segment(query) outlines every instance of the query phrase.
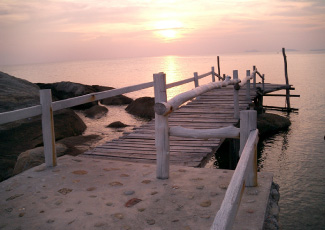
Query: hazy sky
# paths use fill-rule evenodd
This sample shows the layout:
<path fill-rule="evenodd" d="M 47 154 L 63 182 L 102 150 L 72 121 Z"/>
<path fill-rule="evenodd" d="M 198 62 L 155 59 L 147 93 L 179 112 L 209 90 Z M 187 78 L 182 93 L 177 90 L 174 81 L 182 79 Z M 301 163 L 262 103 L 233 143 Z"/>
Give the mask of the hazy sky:
<path fill-rule="evenodd" d="M 100 59 L 104 58 L 173 55 L 205 55 L 247 51 L 251 50 L 268 51 L 278 51 L 283 47 L 305 51 L 325 48 L 325 0 L 320 0 L 0 0 L 0 64 L 17 64 L 26 63 Z"/>

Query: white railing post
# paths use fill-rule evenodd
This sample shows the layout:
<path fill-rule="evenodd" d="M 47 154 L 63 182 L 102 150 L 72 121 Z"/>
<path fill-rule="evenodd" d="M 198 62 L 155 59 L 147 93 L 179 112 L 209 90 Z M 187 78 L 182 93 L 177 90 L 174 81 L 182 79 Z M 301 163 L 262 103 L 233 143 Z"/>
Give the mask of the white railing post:
<path fill-rule="evenodd" d="M 234 118 L 239 119 L 239 86 L 240 85 L 236 84 L 234 86 Z M 233 70 L 233 78 L 234 80 L 238 79 L 238 70 Z"/>
<path fill-rule="evenodd" d="M 256 91 L 256 72 L 254 73 L 253 82 L 253 87 L 255 93 Z M 253 66 L 253 71 L 257 70 L 256 69 L 256 66 Z"/>
<path fill-rule="evenodd" d="M 159 115 L 155 112 L 155 142 L 157 154 L 156 159 L 157 166 L 156 175 L 157 179 L 169 179 L 169 160 L 170 152 L 169 139 L 169 135 L 168 116 Z M 163 102 L 167 102 L 166 83 L 166 77 L 165 73 L 153 74 L 154 82 L 155 103 Z"/>
<path fill-rule="evenodd" d="M 198 74 L 197 72 L 194 72 L 194 80 L 195 88 L 199 87 L 199 83 Z"/>
<path fill-rule="evenodd" d="M 240 157 L 244 148 L 251 131 L 257 129 L 257 112 L 254 110 L 245 110 L 240 112 L 240 148 L 239 155 Z M 257 146 L 255 145 L 253 156 L 250 159 L 247 170 L 247 176 L 245 181 L 246 187 L 258 186 L 257 185 Z"/>
<path fill-rule="evenodd" d="M 246 84 L 246 97 L 247 101 L 251 101 L 250 92 L 250 79 L 249 79 Z M 246 76 L 249 77 L 250 75 L 250 70 L 247 70 L 246 72 Z"/>
<path fill-rule="evenodd" d="M 212 80 L 212 82 L 215 82 L 215 71 L 213 65 L 211 68 Z"/>
<path fill-rule="evenodd" d="M 42 125 L 43 139 L 44 147 L 45 163 L 47 167 L 53 167 L 57 165 L 57 160 L 55 144 L 54 120 L 53 117 L 52 100 L 51 91 L 50 89 L 46 89 L 44 90 L 40 90 L 40 101 L 42 108 Z"/>

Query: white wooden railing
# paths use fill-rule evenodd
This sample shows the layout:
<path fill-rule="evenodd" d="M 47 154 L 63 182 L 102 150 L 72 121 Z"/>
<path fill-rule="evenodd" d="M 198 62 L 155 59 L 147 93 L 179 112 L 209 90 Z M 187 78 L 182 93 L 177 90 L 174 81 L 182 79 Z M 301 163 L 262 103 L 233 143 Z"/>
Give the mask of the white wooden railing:
<path fill-rule="evenodd" d="M 101 92 L 94 93 L 59 101 L 52 102 L 51 91 L 50 89 L 40 90 L 40 105 L 38 105 L 12 111 L 0 113 L 0 125 L 11 122 L 40 115 L 42 115 L 42 128 L 45 160 L 46 166 L 52 167 L 57 165 L 56 158 L 55 140 L 54 125 L 53 112 L 62 109 L 69 108 L 74 106 L 107 98 L 123 94 L 137 91 L 152 87 L 154 86 L 154 81 L 140 84 Z M 217 76 L 219 80 L 222 79 L 220 75 L 214 72 L 214 67 L 212 67 L 210 72 L 200 75 L 194 72 L 194 77 L 189 78 L 176 82 L 171 83 L 166 86 L 166 88 L 170 88 L 189 83 L 194 81 L 195 85 L 198 85 L 198 80 L 208 76 L 212 76 L 212 81 L 214 82 Z"/>
<path fill-rule="evenodd" d="M 170 151 L 169 136 L 175 136 L 189 138 L 207 139 L 212 138 L 240 138 L 240 149 L 239 153 L 240 159 L 232 178 L 220 209 L 217 214 L 210 230 L 222 230 L 231 229 L 235 219 L 236 215 L 245 186 L 257 186 L 257 144 L 258 140 L 257 119 L 257 112 L 254 110 L 247 110 L 239 112 L 238 90 L 246 84 L 246 98 L 250 101 L 250 87 L 249 83 L 251 79 L 255 79 L 256 73 L 255 69 L 251 75 L 249 70 L 243 80 L 238 80 L 238 71 L 235 71 L 232 81 L 229 76 L 225 80 L 218 82 L 213 82 L 199 87 L 197 83 L 195 84 L 196 88 L 178 95 L 167 101 L 166 84 L 166 75 L 163 73 L 154 74 L 155 106 L 155 141 L 157 157 L 156 163 L 157 163 L 156 175 L 158 179 L 169 179 L 169 163 Z M 234 85 L 234 111 L 235 117 L 240 114 L 241 128 L 230 126 L 218 129 L 191 129 L 178 126 L 174 127 L 169 127 L 168 122 L 168 115 L 177 109 L 184 103 L 210 90 L 228 86 L 229 85 Z"/>

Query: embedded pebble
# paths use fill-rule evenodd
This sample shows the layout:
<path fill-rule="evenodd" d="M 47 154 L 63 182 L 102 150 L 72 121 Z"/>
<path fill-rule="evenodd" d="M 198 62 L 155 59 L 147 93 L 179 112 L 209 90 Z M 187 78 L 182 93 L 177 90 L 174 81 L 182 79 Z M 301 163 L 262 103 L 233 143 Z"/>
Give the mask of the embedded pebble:
<path fill-rule="evenodd" d="M 74 210 L 72 208 L 68 208 L 64 211 L 66 212 L 70 212 Z"/>
<path fill-rule="evenodd" d="M 203 215 L 201 215 L 200 218 L 205 219 L 209 219 L 211 216 L 207 214 Z"/>
<path fill-rule="evenodd" d="M 156 191 L 152 192 L 151 191 L 151 195 L 154 195 L 159 193 Z"/>
<path fill-rule="evenodd" d="M 219 195 L 217 192 L 210 192 L 210 196 L 213 197 Z"/>
<path fill-rule="evenodd" d="M 172 189 L 179 189 L 179 186 L 174 185 L 173 184 Z"/>
<path fill-rule="evenodd" d="M 118 168 L 105 168 L 102 170 L 107 171 L 112 171 L 121 170 Z"/>
<path fill-rule="evenodd" d="M 197 188 L 195 189 L 202 190 L 204 189 L 204 185 L 200 185 L 195 187 Z"/>
<path fill-rule="evenodd" d="M 72 159 L 73 161 L 78 162 L 82 162 L 82 160 L 78 159 Z"/>
<path fill-rule="evenodd" d="M 254 200 L 247 200 L 246 204 L 247 203 L 254 203 L 256 201 Z"/>
<path fill-rule="evenodd" d="M 15 199 L 19 197 L 25 195 L 23 194 L 16 194 L 6 199 L 6 201 L 14 200 Z"/>
<path fill-rule="evenodd" d="M 42 210 L 38 213 L 46 213 L 44 212 L 46 211 Z"/>
<path fill-rule="evenodd" d="M 251 209 L 246 210 L 247 213 L 254 213 L 255 211 Z"/>
<path fill-rule="evenodd" d="M 92 198 L 96 198 L 98 196 L 96 195 L 91 195 L 88 197 Z"/>
<path fill-rule="evenodd" d="M 178 205 L 178 208 L 177 206 L 176 211 L 181 211 L 182 210 L 184 206 L 182 205 Z"/>
<path fill-rule="evenodd" d="M 58 205 L 62 204 L 63 201 L 61 200 L 58 201 L 57 202 L 56 200 L 55 205 L 60 206 Z"/>
<path fill-rule="evenodd" d="M 140 183 L 147 184 L 151 183 L 151 180 L 144 180 Z"/>
<path fill-rule="evenodd" d="M 92 187 L 85 189 L 88 191 L 92 191 L 96 190 L 96 187 Z"/>
<path fill-rule="evenodd" d="M 145 211 L 145 208 L 139 208 L 137 209 L 140 213 L 141 212 Z"/>
<path fill-rule="evenodd" d="M 120 177 L 129 177 L 129 175 L 127 174 L 121 174 Z"/>
<path fill-rule="evenodd" d="M 153 219 L 147 219 L 146 222 L 150 225 L 154 225 L 155 224 L 155 220 Z"/>
<path fill-rule="evenodd" d="M 72 173 L 78 175 L 84 175 L 88 173 L 87 171 L 83 170 L 75 170 L 77 171 L 73 171 Z"/>
<path fill-rule="evenodd" d="M 126 191 L 125 190 L 124 195 L 132 195 L 136 192 L 132 190 L 128 191 Z"/>
<path fill-rule="evenodd" d="M 164 212 L 164 210 L 162 209 L 158 209 L 157 212 L 159 214 L 163 214 Z"/>
<path fill-rule="evenodd" d="M 171 221 L 173 222 L 176 223 L 174 222 L 179 222 L 179 219 L 175 219 Z"/>
<path fill-rule="evenodd" d="M 48 223 L 52 223 L 56 221 L 52 219 L 48 219 L 47 222 Z"/>
<path fill-rule="evenodd" d="M 184 169 L 180 169 L 177 171 L 182 172 L 186 172 L 186 170 Z"/>
<path fill-rule="evenodd" d="M 112 206 L 114 204 L 112 202 L 108 202 L 107 201 L 106 206 Z"/>
<path fill-rule="evenodd" d="M 106 225 L 107 224 L 103 222 L 99 222 L 95 224 L 94 227 L 102 227 Z"/>
<path fill-rule="evenodd" d="M 137 198 L 133 198 L 131 199 L 125 203 L 125 207 L 131 207 L 142 201 L 142 200 Z"/>
<path fill-rule="evenodd" d="M 219 188 L 223 189 L 227 189 L 228 187 L 228 186 L 224 184 L 221 184 L 220 186 L 219 184 Z"/>
<path fill-rule="evenodd" d="M 5 211 L 10 213 L 11 212 L 13 211 L 13 208 L 6 208 Z"/>
<path fill-rule="evenodd" d="M 19 217 L 22 217 L 26 214 L 23 212 L 21 213 L 19 213 Z"/>
<path fill-rule="evenodd" d="M 91 212 L 86 212 L 86 215 L 93 215 L 93 213 Z"/>
<path fill-rule="evenodd" d="M 194 199 L 194 195 L 189 195 L 188 198 L 190 200 Z"/>
<path fill-rule="evenodd" d="M 125 216 L 121 213 L 117 213 L 113 214 L 114 217 L 118 219 L 123 219 L 124 217 Z"/>
<path fill-rule="evenodd" d="M 109 183 L 109 185 L 114 186 L 122 186 L 124 185 L 120 182 L 117 181 Z"/>
<path fill-rule="evenodd" d="M 42 196 L 41 199 L 47 199 L 49 197 L 47 196 Z"/>
<path fill-rule="evenodd" d="M 192 178 L 189 180 L 194 181 L 200 181 L 204 179 L 202 178 L 198 178 L 200 177 L 196 178 Z"/>
<path fill-rule="evenodd" d="M 201 208 L 202 207 L 207 207 L 211 206 L 211 201 L 209 200 L 207 200 L 200 203 Z"/>
<path fill-rule="evenodd" d="M 58 191 L 58 192 L 64 195 L 68 194 L 68 193 L 72 192 L 72 189 L 67 188 L 63 188 L 59 190 Z"/>

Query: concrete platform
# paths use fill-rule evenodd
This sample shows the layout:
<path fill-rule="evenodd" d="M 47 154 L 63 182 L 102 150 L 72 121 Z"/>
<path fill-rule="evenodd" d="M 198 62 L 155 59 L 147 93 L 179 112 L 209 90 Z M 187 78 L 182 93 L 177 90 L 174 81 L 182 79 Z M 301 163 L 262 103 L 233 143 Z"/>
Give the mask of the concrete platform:
<path fill-rule="evenodd" d="M 55 229 L 93 229 L 136 230 L 140 229 L 153 230 L 186 230 L 209 229 L 220 206 L 231 178 L 233 171 L 175 166 L 171 166 L 169 180 L 158 180 L 155 176 L 155 165 L 134 163 L 78 157 L 65 156 L 58 159 L 58 166 L 54 168 L 47 168 L 43 165 L 31 169 L 5 181 L 0 184 L 0 229 L 34 229 L 48 230 Z M 235 224 L 234 229 L 262 229 L 269 195 L 272 182 L 272 173 L 258 173 L 259 186 L 245 190 Z"/>

